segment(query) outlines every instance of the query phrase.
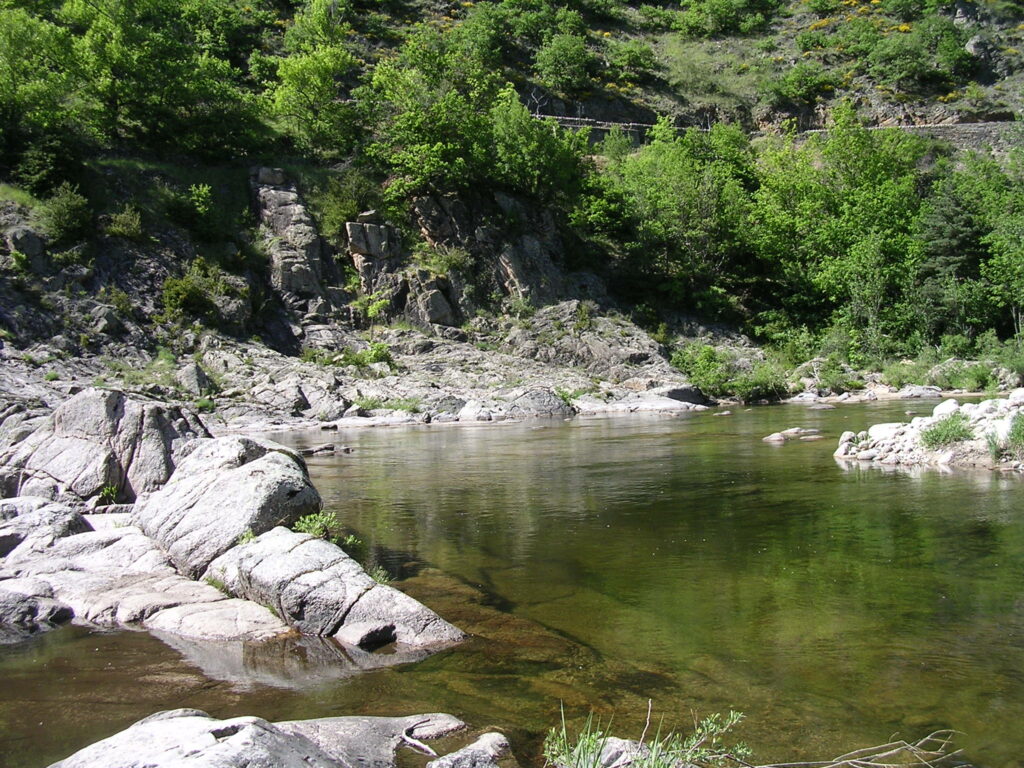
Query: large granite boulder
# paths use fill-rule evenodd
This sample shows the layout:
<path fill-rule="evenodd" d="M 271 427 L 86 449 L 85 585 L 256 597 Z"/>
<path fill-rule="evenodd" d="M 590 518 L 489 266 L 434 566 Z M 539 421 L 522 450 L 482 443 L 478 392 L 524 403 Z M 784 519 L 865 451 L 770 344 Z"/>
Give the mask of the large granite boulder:
<path fill-rule="evenodd" d="M 377 583 L 344 551 L 328 541 L 282 528 L 276 528 L 249 542 L 232 548 L 211 563 L 206 578 L 224 586 L 231 594 L 271 607 L 283 618 L 303 634 L 335 637 L 349 645 L 369 650 L 394 642 L 410 646 L 427 646 L 449 644 L 461 640 L 464 634 L 414 599 L 388 586 Z"/>
<path fill-rule="evenodd" d="M 286 722 L 275 724 L 256 717 L 242 717 L 220 720 L 196 709 L 181 709 L 155 714 L 54 764 L 50 768 L 165 768 L 191 766 L 212 768 L 395 768 L 395 749 L 405 741 L 436 738 L 466 726 L 451 715 L 431 714 L 394 718 L 372 717 L 342 717 Z"/>
<path fill-rule="evenodd" d="M 114 489 L 118 498 L 130 502 L 140 494 L 154 490 L 166 482 L 194 438 L 210 436 L 201 421 L 191 412 L 157 403 L 135 400 L 118 391 L 87 389 L 60 405 L 31 435 L 0 454 L 0 496 L 35 495 L 57 500 L 78 501 L 91 498 Z"/>
<path fill-rule="evenodd" d="M 260 766 L 279 768 L 338 768 L 339 763 L 305 737 L 292 733 L 287 733 L 261 718 L 246 717 L 218 720 L 198 710 L 177 710 L 155 714 L 136 723 L 125 730 L 83 749 L 55 764 L 51 768 L 156 768 L 163 766 L 201 766 L 205 768 L 253 768 Z"/>
<path fill-rule="evenodd" d="M 261 534 L 279 525 L 289 525 L 304 515 L 318 511 L 321 505 L 320 496 L 310 482 L 304 460 L 291 450 L 272 442 L 235 436 L 201 441 L 181 463 L 170 481 L 158 491 L 147 496 L 134 507 L 133 516 L 140 529 L 163 547 L 180 572 L 194 579 L 201 576 L 213 560 L 231 548 L 243 536 Z"/>
<path fill-rule="evenodd" d="M 517 419 L 541 417 L 558 418 L 567 418 L 575 415 L 576 411 L 574 407 L 552 390 L 547 388 L 535 388 L 524 393 L 510 403 L 507 414 L 509 418 Z"/>

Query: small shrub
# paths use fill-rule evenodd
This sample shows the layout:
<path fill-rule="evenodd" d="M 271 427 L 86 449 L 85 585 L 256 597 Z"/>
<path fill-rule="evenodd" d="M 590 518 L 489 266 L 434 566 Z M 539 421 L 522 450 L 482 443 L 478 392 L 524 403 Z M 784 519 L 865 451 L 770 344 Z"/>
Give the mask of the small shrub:
<path fill-rule="evenodd" d="M 65 182 L 56 189 L 53 195 L 44 202 L 37 210 L 39 221 L 44 231 L 56 245 L 65 245 L 80 241 L 88 236 L 92 220 L 92 215 L 87 199 L 79 193 L 78 187 Z"/>
<path fill-rule="evenodd" d="M 378 397 L 359 397 L 354 399 L 354 404 L 360 409 L 366 411 L 371 411 L 381 409 L 384 405 L 384 401 Z"/>
<path fill-rule="evenodd" d="M 44 376 L 44 380 L 48 382 L 56 381 L 60 378 L 58 373 L 55 371 L 48 371 Z"/>
<path fill-rule="evenodd" d="M 13 270 L 18 273 L 24 275 L 30 271 L 29 260 L 27 255 L 17 250 L 12 250 L 10 254 Z"/>
<path fill-rule="evenodd" d="M 642 81 L 650 78 L 656 69 L 657 62 L 653 49 L 647 44 L 638 40 L 631 40 L 626 42 L 611 41 L 607 42 L 606 59 L 610 74 L 617 79 L 624 79 L 630 81 Z"/>
<path fill-rule="evenodd" d="M 593 324 L 592 313 L 590 305 L 586 302 L 580 302 L 577 306 L 575 312 L 575 318 L 573 326 L 573 330 L 578 334 L 591 329 Z"/>
<path fill-rule="evenodd" d="M 322 510 L 318 512 L 309 514 L 299 518 L 292 527 L 293 531 L 309 534 L 319 538 L 331 540 L 331 528 L 337 525 L 337 521 L 335 513 Z"/>
<path fill-rule="evenodd" d="M 920 441 L 923 446 L 929 450 L 933 450 L 974 438 L 973 432 L 969 425 L 967 417 L 958 412 L 941 419 L 921 432 Z"/>
<path fill-rule="evenodd" d="M 691 381 L 707 395 L 725 394 L 730 375 L 729 362 L 727 357 L 710 345 L 695 342 L 687 345 L 673 354 L 670 363 L 689 377 Z"/>
<path fill-rule="evenodd" d="M 115 286 L 106 286 L 101 293 L 101 297 L 112 305 L 122 317 L 132 317 L 135 312 L 135 306 L 130 297 L 125 291 Z"/>
<path fill-rule="evenodd" d="M 590 70 L 593 64 L 593 57 L 587 47 L 585 39 L 581 35 L 565 34 L 558 34 L 551 37 L 537 52 L 535 60 L 535 70 L 541 83 L 557 92 L 570 93 L 582 90 L 590 81 Z"/>
<path fill-rule="evenodd" d="M 226 595 L 231 595 L 225 582 L 215 577 L 209 576 L 204 578 L 204 582 Z"/>
<path fill-rule="evenodd" d="M 389 584 L 393 579 L 389 572 L 382 565 L 375 565 L 367 571 L 368 575 L 376 582 L 382 584 Z"/>
<path fill-rule="evenodd" d="M 832 93 L 838 84 L 838 78 L 817 62 L 809 61 L 801 61 L 777 78 L 766 83 L 764 89 L 770 101 L 777 106 L 790 105 L 797 106 L 812 105 L 822 96 Z"/>
<path fill-rule="evenodd" d="M 768 361 L 758 361 L 749 373 L 743 373 L 737 376 L 728 383 L 730 392 L 744 402 L 765 399 L 775 399 L 786 396 L 789 390 L 784 370 L 775 363 Z"/>
<path fill-rule="evenodd" d="M 1018 461 L 1024 460 L 1024 415 L 1019 413 L 1014 416 L 1009 429 L 1006 440 L 1006 448 L 1013 456 Z"/>
<path fill-rule="evenodd" d="M 422 398 L 416 397 L 410 397 L 406 398 L 398 398 L 390 399 L 386 402 L 385 407 L 395 410 L 405 411 L 411 413 L 420 413 L 422 405 Z"/>
<path fill-rule="evenodd" d="M 110 484 L 103 487 L 99 495 L 100 501 L 105 505 L 115 504 L 118 496 L 118 489 L 116 485 Z"/>
<path fill-rule="evenodd" d="M 212 399 L 206 398 L 201 398 L 195 401 L 194 406 L 196 410 L 202 413 L 211 413 L 215 411 L 216 407 L 215 403 Z"/>
<path fill-rule="evenodd" d="M 353 534 L 348 534 L 340 541 L 339 546 L 351 557 L 356 560 L 362 560 L 366 553 L 366 547 L 365 542 Z"/>
<path fill-rule="evenodd" d="M 241 545 L 249 543 L 257 538 L 254 533 L 251 529 L 248 529 L 240 535 L 236 541 L 236 545 Z"/>
<path fill-rule="evenodd" d="M 882 378 L 885 383 L 896 388 L 901 388 L 909 384 L 920 385 L 925 383 L 928 371 L 931 367 L 931 363 L 927 361 L 895 361 L 885 366 L 882 371 Z"/>
<path fill-rule="evenodd" d="M 635 768 L 674 768 L 681 765 L 696 766 L 716 766 L 740 763 L 751 754 L 744 744 L 725 744 L 724 737 L 744 718 L 741 713 L 730 711 L 727 715 L 713 714 L 695 723 L 693 732 L 686 736 L 673 732 L 663 736 L 659 731 L 652 740 L 645 742 L 648 751 L 639 753 L 630 763 Z M 550 730 L 544 743 L 543 753 L 548 765 L 560 768 L 592 768 L 601 765 L 601 753 L 608 737 L 601 729 L 600 721 L 595 721 L 592 715 L 588 717 L 581 732 L 573 738 L 569 735 L 563 711 L 560 726 Z"/>
<path fill-rule="evenodd" d="M 508 300 L 508 313 L 519 319 L 525 319 L 531 317 L 535 314 L 536 309 L 528 298 L 522 297 L 518 297 Z"/>
<path fill-rule="evenodd" d="M 425 243 L 421 243 L 414 249 L 413 258 L 417 263 L 437 276 L 446 276 L 456 273 L 467 273 L 473 264 L 471 253 L 462 248 L 441 245 L 432 248 Z"/>
<path fill-rule="evenodd" d="M 106 232 L 108 236 L 125 238 L 136 242 L 142 240 L 144 234 L 141 214 L 138 209 L 131 205 L 126 205 L 122 210 L 111 215 L 106 227 Z"/>

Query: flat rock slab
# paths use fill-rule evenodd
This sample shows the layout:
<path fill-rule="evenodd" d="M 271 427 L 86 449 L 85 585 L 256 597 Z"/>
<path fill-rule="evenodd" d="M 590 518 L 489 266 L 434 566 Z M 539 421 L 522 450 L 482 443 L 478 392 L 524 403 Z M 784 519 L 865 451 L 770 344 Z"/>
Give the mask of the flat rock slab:
<path fill-rule="evenodd" d="M 180 572 L 192 578 L 200 577 L 213 560 L 231 548 L 244 534 L 259 535 L 279 525 L 289 525 L 302 516 L 318 511 L 321 505 L 320 496 L 309 480 L 304 461 L 294 452 L 273 442 L 233 436 L 199 441 L 165 486 L 136 504 L 132 515 L 141 530 L 161 545 Z"/>
<path fill-rule="evenodd" d="M 464 727 L 463 723 L 450 715 L 440 714 L 415 715 L 401 718 L 341 717 L 273 724 L 257 717 L 242 717 L 220 720 L 194 709 L 181 709 L 155 714 L 54 764 L 49 768 L 182 768 L 186 766 L 209 768 L 392 768 L 396 765 L 395 750 L 403 741 L 403 734 L 419 739 L 435 738 Z"/>
<path fill-rule="evenodd" d="M 160 629 L 189 637 L 211 639 L 264 639 L 286 632 L 288 627 L 263 606 L 231 598 L 209 584 L 188 579 L 178 574 L 163 551 L 132 525 L 119 528 L 85 532 L 54 539 L 44 536 L 26 540 L 4 560 L 5 568 L 17 576 L 17 585 L 35 585 L 30 592 L 37 597 L 52 597 L 70 608 L 77 619 L 103 626 L 134 626 Z M 10 580 L 0 580 L 1 589 Z"/>

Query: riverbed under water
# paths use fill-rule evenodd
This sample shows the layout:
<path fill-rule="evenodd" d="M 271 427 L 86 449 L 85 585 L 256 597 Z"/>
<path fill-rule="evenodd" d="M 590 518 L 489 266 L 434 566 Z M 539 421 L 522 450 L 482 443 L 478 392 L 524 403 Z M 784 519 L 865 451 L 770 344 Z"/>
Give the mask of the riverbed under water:
<path fill-rule="evenodd" d="M 369 562 L 385 567 L 405 590 L 474 635 L 467 643 L 420 661 L 354 674 L 325 659 L 331 650 L 316 643 L 226 649 L 223 654 L 142 633 L 66 628 L 0 651 L 0 766 L 43 766 L 156 710 L 195 706 L 217 716 L 252 714 L 274 720 L 356 714 L 454 713 L 475 727 L 505 729 L 524 763 L 537 762 L 543 733 L 559 720 L 560 706 L 574 723 L 593 710 L 616 735 L 639 737 L 651 698 L 655 721 L 684 729 L 697 716 L 736 708 L 747 715 L 736 735 L 754 748 L 756 762 L 824 758 L 898 737 L 914 740 L 937 728 L 957 728 L 966 760 L 985 766 L 1018 766 L 1024 750 L 1024 593 L 1024 480 L 989 472 L 892 471 L 838 464 L 831 456 L 840 432 L 931 411 L 932 403 L 905 401 L 812 410 L 796 405 L 733 410 L 733 415 L 636 416 L 508 425 L 357 430 L 274 436 L 295 446 L 330 441 L 353 448 L 350 454 L 308 459 L 311 474 L 329 509 L 367 545 Z M 825 440 L 771 445 L 760 438 L 788 426 L 820 427 Z"/>

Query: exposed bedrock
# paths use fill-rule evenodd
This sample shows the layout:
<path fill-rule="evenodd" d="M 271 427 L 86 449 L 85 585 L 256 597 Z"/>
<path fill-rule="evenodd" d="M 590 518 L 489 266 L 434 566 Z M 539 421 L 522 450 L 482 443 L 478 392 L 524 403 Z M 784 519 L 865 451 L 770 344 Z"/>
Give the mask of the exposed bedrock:
<path fill-rule="evenodd" d="M 330 542 L 283 528 L 276 528 L 252 541 L 232 548 L 212 563 L 206 575 L 209 579 L 221 584 L 234 595 L 273 607 L 276 613 L 304 634 L 335 637 L 349 645 L 368 651 L 393 642 L 409 646 L 447 645 L 462 639 L 464 634 L 417 601 L 388 586 L 377 583 L 345 552 Z"/>
<path fill-rule="evenodd" d="M 198 418 L 187 410 L 156 403 L 131 399 L 119 391 L 87 389 L 62 404 L 30 435 L 0 454 L 0 496 L 40 496 L 63 501 L 83 501 L 106 494 L 129 501 L 166 483 L 192 439 L 210 436 Z"/>
<path fill-rule="evenodd" d="M 22 444 L 38 448 L 25 451 L 14 472 L 26 471 L 57 480 L 42 491 L 65 488 L 73 502 L 55 502 L 47 495 L 0 500 L 0 623 L 21 636 L 70 618 L 98 625 L 142 627 L 182 638 L 224 642 L 265 641 L 293 630 L 308 636 L 333 638 L 347 650 L 336 657 L 347 672 L 389 664 L 393 659 L 375 662 L 369 652 L 392 642 L 400 647 L 395 659 L 416 660 L 427 650 L 459 641 L 464 634 L 417 601 L 376 581 L 335 544 L 284 528 L 322 506 L 300 455 L 274 442 L 237 436 L 183 439 L 182 434 L 205 435 L 205 429 L 195 416 L 179 414 L 181 423 L 168 430 L 144 429 L 147 419 L 166 425 L 166 416 L 119 393 L 93 390 L 63 406 Z M 93 514 L 81 500 L 112 468 L 148 491 L 133 504 L 107 507 L 104 514 Z M 41 460 L 46 456 L 66 457 L 59 474 Z M 132 444 L 160 434 L 164 450 Z M 173 471 L 158 482 L 159 474 L 173 461 Z M 139 457 L 155 471 L 141 473 Z M 68 413 L 77 400 L 84 413 Z"/>
<path fill-rule="evenodd" d="M 255 717 L 239 717 L 221 720 L 195 709 L 179 709 L 155 714 L 54 764 L 51 768 L 165 768 L 185 766 L 212 768 L 392 768 L 396 765 L 395 751 L 403 742 L 409 744 L 440 737 L 465 727 L 464 723 L 447 714 L 429 714 L 390 718 L 380 717 L 341 717 L 274 723 Z"/>
<path fill-rule="evenodd" d="M 134 509 L 133 517 L 140 529 L 163 547 L 180 572 L 192 578 L 198 578 L 215 558 L 227 551 L 244 535 L 259 535 L 278 525 L 290 525 L 303 515 L 318 511 L 321 505 L 320 496 L 310 482 L 304 462 L 299 455 L 271 441 L 233 436 L 201 441 L 182 462 L 178 470 L 164 487 L 140 501 Z"/>

